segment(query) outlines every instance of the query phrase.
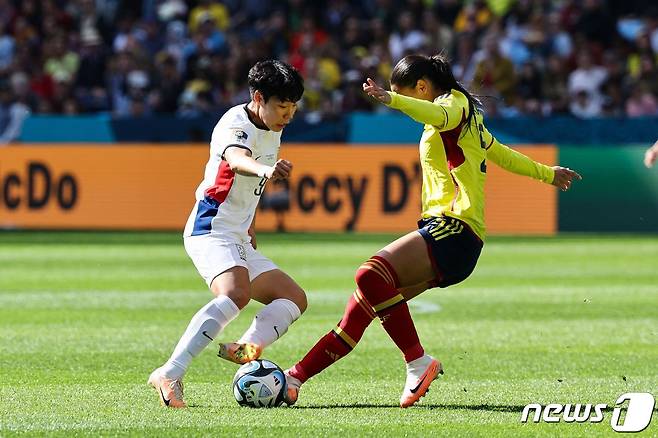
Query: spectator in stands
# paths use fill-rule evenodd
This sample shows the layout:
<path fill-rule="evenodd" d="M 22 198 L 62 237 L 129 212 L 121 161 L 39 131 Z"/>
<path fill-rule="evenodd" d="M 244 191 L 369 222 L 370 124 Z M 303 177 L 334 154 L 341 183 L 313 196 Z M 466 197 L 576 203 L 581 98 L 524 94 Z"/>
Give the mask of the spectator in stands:
<path fill-rule="evenodd" d="M 585 119 L 597 117 L 602 114 L 602 100 L 597 98 L 593 98 L 586 90 L 582 89 L 575 93 L 575 94 L 572 98 L 570 105 L 570 111 L 574 116 Z"/>
<path fill-rule="evenodd" d="M 12 21 L 15 17 L 16 13 L 16 9 L 13 4 L 12 0 L 0 0 L 0 28 L 8 29 Z"/>
<path fill-rule="evenodd" d="M 480 34 L 491 22 L 494 17 L 484 1 L 480 0 L 464 4 L 456 18 L 454 24 L 455 31 L 458 33 L 467 32 L 473 32 Z"/>
<path fill-rule="evenodd" d="M 656 56 L 648 54 L 644 54 L 640 59 L 640 65 L 638 79 L 638 83 L 642 84 L 655 95 L 658 95 L 658 68 L 656 64 Z"/>
<path fill-rule="evenodd" d="M 341 41 L 341 49 L 347 51 L 358 46 L 365 46 L 369 43 L 364 32 L 364 28 L 361 24 L 359 19 L 355 17 L 349 17 L 344 23 Z M 327 44 L 332 44 L 332 41 L 328 41 Z"/>
<path fill-rule="evenodd" d="M 517 92 L 519 99 L 519 104 L 523 112 L 539 116 L 542 112 L 542 106 L 541 101 L 543 97 L 542 92 L 542 79 L 536 66 L 531 62 L 526 62 L 522 67 L 518 75 Z"/>
<path fill-rule="evenodd" d="M 473 88 L 481 94 L 488 94 L 503 99 L 502 104 L 506 106 L 514 105 L 516 97 L 516 74 L 512 62 L 501 54 L 498 47 L 498 38 L 494 35 L 489 35 L 484 42 L 484 48 L 482 51 L 481 60 L 477 63 L 473 80 Z"/>
<path fill-rule="evenodd" d="M 605 68 L 593 64 L 590 53 L 583 49 L 578 56 L 578 67 L 570 74 L 568 82 L 568 89 L 570 96 L 578 102 L 573 102 L 572 111 L 580 117 L 592 117 L 600 114 L 603 97 L 601 91 L 601 87 L 607 78 L 608 74 Z M 578 108 L 575 112 L 573 108 Z"/>
<path fill-rule="evenodd" d="M 51 111 L 55 113 L 64 113 L 68 102 L 74 98 L 73 82 L 67 81 L 60 78 L 54 78 L 53 87 L 53 96 L 49 104 Z"/>
<path fill-rule="evenodd" d="M 560 24 L 560 18 L 559 13 L 554 11 L 548 15 L 547 36 L 547 49 L 544 55 L 557 54 L 560 58 L 565 59 L 569 58 L 573 52 L 573 41 L 571 36 Z"/>
<path fill-rule="evenodd" d="M 391 35 L 389 39 L 389 48 L 393 62 L 396 62 L 408 53 L 415 52 L 422 48 L 426 43 L 427 38 L 425 34 L 416 28 L 417 22 L 415 22 L 413 14 L 409 11 L 405 11 L 400 14 L 397 25 L 397 29 Z"/>
<path fill-rule="evenodd" d="M 290 41 L 289 56 L 290 64 L 303 74 L 305 73 L 305 63 L 306 59 L 312 52 L 314 48 L 319 47 L 326 43 L 330 37 L 328 33 L 318 26 L 313 16 L 307 14 L 301 21 L 299 30 L 291 35 Z"/>
<path fill-rule="evenodd" d="M 12 64 L 14 60 L 15 46 L 15 40 L 11 34 L 7 31 L 6 27 L 7 26 L 0 21 L 0 74 L 4 74 L 8 71 Z"/>
<path fill-rule="evenodd" d="M 475 55 L 476 44 L 474 35 L 463 33 L 457 36 L 456 58 L 453 64 L 453 72 L 457 80 L 465 84 L 471 84 L 478 61 Z"/>
<path fill-rule="evenodd" d="M 648 17 L 647 33 L 650 35 L 650 41 L 652 49 L 655 54 L 658 54 L 658 12 L 654 11 L 653 15 Z"/>
<path fill-rule="evenodd" d="M 624 97 L 621 85 L 617 82 L 613 81 L 607 81 L 603 86 L 603 93 L 604 97 L 602 103 L 602 115 L 612 117 L 620 117 L 625 114 L 624 101 Z"/>
<path fill-rule="evenodd" d="M 78 54 L 67 46 L 65 35 L 60 35 L 53 41 L 46 58 L 44 68 L 45 72 L 57 80 L 66 81 L 72 81 L 76 75 L 80 62 L 80 58 Z"/>
<path fill-rule="evenodd" d="M 640 83 L 633 86 L 631 94 L 626 103 L 626 114 L 630 117 L 655 116 L 658 115 L 658 101 L 645 84 Z"/>
<path fill-rule="evenodd" d="M 183 89 L 183 84 L 181 76 L 177 68 L 177 63 L 175 58 L 171 55 L 165 52 L 161 52 L 156 59 L 156 68 L 153 91 L 150 98 L 154 111 L 161 113 L 175 113 L 178 106 L 178 99 Z"/>
<path fill-rule="evenodd" d="M 371 111 L 372 109 L 373 103 L 363 92 L 361 84 L 362 84 L 362 76 L 357 70 L 347 71 L 344 78 L 345 82 L 344 91 L 342 96 L 341 111 L 345 112 L 362 111 Z"/>
<path fill-rule="evenodd" d="M 12 104 L 13 98 L 9 85 L 6 80 L 5 81 L 0 82 L 0 137 L 2 137 L 10 123 L 11 118 L 10 113 L 10 108 Z M 5 143 L 0 143 L 1 146 L 9 142 L 7 141 L 3 142 Z"/>
<path fill-rule="evenodd" d="M 15 42 L 16 48 L 23 48 L 29 51 L 31 54 L 38 53 L 40 48 L 41 42 L 39 35 L 38 29 L 34 26 L 24 17 L 19 15 L 14 18 L 13 25 L 13 35 Z"/>
<path fill-rule="evenodd" d="M 542 92 L 544 100 L 542 113 L 547 114 L 561 114 L 569 112 L 569 94 L 567 85 L 568 79 L 567 68 L 562 59 L 557 54 L 553 54 L 548 58 L 542 80 Z"/>
<path fill-rule="evenodd" d="M 278 58 L 276 59 L 283 57 L 288 51 L 289 42 L 288 39 L 288 32 L 285 13 L 279 9 L 273 13 L 269 18 L 269 20 L 263 36 L 263 40 L 268 48 L 271 57 Z"/>
<path fill-rule="evenodd" d="M 221 3 L 209 0 L 199 0 L 198 5 L 191 10 L 188 23 L 190 33 L 194 33 L 204 20 L 211 19 L 215 26 L 222 31 L 226 31 L 230 25 L 230 14 L 228 8 Z"/>
<path fill-rule="evenodd" d="M 75 107 L 77 111 L 81 110 L 88 112 L 106 111 L 110 109 L 110 102 L 106 87 L 106 77 L 107 55 L 99 35 L 95 32 L 91 32 L 87 31 L 81 35 L 80 64 L 74 82 L 74 92 L 77 102 Z M 68 105 L 69 109 L 74 108 L 70 102 Z"/>
<path fill-rule="evenodd" d="M 80 34 L 94 34 L 102 40 L 106 44 L 111 42 L 111 37 L 112 31 L 110 22 L 106 21 L 108 19 L 102 16 L 96 8 L 96 4 L 95 0 L 79 0 L 75 2 L 68 2 L 71 6 L 73 16 L 76 22 L 76 28 Z"/>
<path fill-rule="evenodd" d="M 602 48 L 609 47 L 615 35 L 615 25 L 602 0 L 584 0 L 582 12 L 576 23 L 575 29 L 577 33 L 582 33 L 589 42 Z"/>
<path fill-rule="evenodd" d="M 29 104 L 30 97 L 29 86 L 29 77 L 23 72 L 17 72 L 12 75 L 10 79 L 10 87 L 6 84 L 0 84 L 0 145 L 5 145 L 17 139 L 21 132 L 23 121 L 28 117 L 31 112 Z"/>
<path fill-rule="evenodd" d="M 638 35 L 635 41 L 633 52 L 628 55 L 627 60 L 627 68 L 630 75 L 634 80 L 640 77 L 642 73 L 642 60 L 647 58 L 651 59 L 655 58 L 651 45 L 648 33 L 642 32 L 638 34 Z"/>
<path fill-rule="evenodd" d="M 432 9 L 428 9 L 423 12 L 422 19 L 422 30 L 426 37 L 425 46 L 427 51 L 431 53 L 435 53 L 438 51 L 442 51 L 451 57 L 454 52 L 454 44 L 455 36 L 450 26 L 444 23 L 436 13 Z"/>
<path fill-rule="evenodd" d="M 388 78 L 393 63 L 408 51 L 432 53 L 442 50 L 451 57 L 455 76 L 465 84 L 494 99 L 483 99 L 491 115 L 575 113 L 582 117 L 651 113 L 651 99 L 658 95 L 658 15 L 652 2 L 614 2 L 599 0 L 564 0 L 557 2 L 526 0 L 480 0 L 465 2 L 458 0 L 386 0 L 313 2 L 309 0 L 266 1 L 254 0 L 156 0 L 128 2 L 121 0 L 0 0 L 0 80 L 7 84 L 14 73 L 27 73 L 30 92 L 26 104 L 35 112 L 84 112 L 109 110 L 116 114 L 147 114 L 152 111 L 189 114 L 220 110 L 245 98 L 244 67 L 271 56 L 288 60 L 303 73 L 311 84 L 305 110 L 319 120 L 351 108 L 368 111 L 374 108 L 355 94 L 352 77 L 367 75 Z M 140 75 L 147 77 L 147 87 L 135 86 Z M 139 72 L 130 85 L 126 77 L 135 70 Z M 642 92 L 635 91 L 635 85 L 642 85 Z"/>
<path fill-rule="evenodd" d="M 158 3 L 157 9 L 157 16 L 161 22 L 167 22 L 171 22 L 169 21 L 184 19 L 187 15 L 188 10 L 188 6 L 185 1 L 181 0 L 163 0 Z"/>

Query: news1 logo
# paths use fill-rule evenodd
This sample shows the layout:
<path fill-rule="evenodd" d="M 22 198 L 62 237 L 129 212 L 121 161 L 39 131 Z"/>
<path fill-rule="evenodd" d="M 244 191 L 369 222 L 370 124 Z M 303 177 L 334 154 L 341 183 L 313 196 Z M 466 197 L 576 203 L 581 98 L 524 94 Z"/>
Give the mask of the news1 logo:
<path fill-rule="evenodd" d="M 655 403 L 653 395 L 649 393 L 625 393 L 617 398 L 610 422 L 612 429 L 617 432 L 640 432 L 649 426 L 652 419 Z M 574 422 L 579 423 L 589 422 L 598 423 L 604 420 L 604 410 L 608 407 L 607 404 L 549 404 L 545 406 L 535 403 L 531 403 L 524 407 L 521 416 L 521 423 L 527 423 L 531 411 L 534 411 L 532 421 L 536 423 L 543 421 L 549 423 L 557 423 L 561 421 L 568 423 Z M 629 401 L 625 416 L 622 420 L 622 405 Z"/>

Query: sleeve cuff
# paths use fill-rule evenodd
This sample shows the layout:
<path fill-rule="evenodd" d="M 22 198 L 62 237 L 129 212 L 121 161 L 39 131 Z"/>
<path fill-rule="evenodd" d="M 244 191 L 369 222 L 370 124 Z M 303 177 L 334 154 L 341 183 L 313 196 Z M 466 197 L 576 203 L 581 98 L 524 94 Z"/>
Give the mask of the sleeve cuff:
<path fill-rule="evenodd" d="M 228 144 L 222 151 L 221 158 L 222 160 L 226 159 L 224 157 L 226 150 L 232 147 L 234 147 L 246 150 L 250 152 L 253 156 L 253 152 L 249 147 L 241 145 L 235 144 Z"/>
<path fill-rule="evenodd" d="M 553 168 L 548 166 L 546 166 L 546 171 L 544 177 L 544 182 L 550 184 L 553 182 L 555 176 L 555 172 Z"/>
<path fill-rule="evenodd" d="M 386 105 L 391 108 L 397 109 L 399 104 L 399 95 L 396 93 L 392 91 L 387 91 L 391 98 L 391 102 Z"/>

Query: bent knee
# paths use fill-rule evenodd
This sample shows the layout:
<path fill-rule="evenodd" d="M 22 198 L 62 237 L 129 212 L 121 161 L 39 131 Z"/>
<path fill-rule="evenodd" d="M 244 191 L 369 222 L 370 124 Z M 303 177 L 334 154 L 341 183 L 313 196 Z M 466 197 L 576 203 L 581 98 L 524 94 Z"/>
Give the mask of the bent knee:
<path fill-rule="evenodd" d="M 356 284 L 359 289 L 363 289 L 364 285 L 368 282 L 368 278 L 374 274 L 368 269 L 364 269 L 362 264 L 357 270 L 355 273 L 354 278 Z"/>
<path fill-rule="evenodd" d="M 237 286 L 228 288 L 221 288 L 213 284 L 211 291 L 216 297 L 222 295 L 229 297 L 235 304 L 240 310 L 246 307 L 250 300 L 250 292 L 248 288 L 240 287 Z"/>
<path fill-rule="evenodd" d="M 298 294 L 293 301 L 297 306 L 299 309 L 301 314 L 303 314 L 307 308 L 308 306 L 307 297 L 305 292 L 301 289 L 300 289 Z"/>
<path fill-rule="evenodd" d="M 399 295 L 398 288 L 398 281 L 396 273 L 390 263 L 380 256 L 374 256 L 362 264 L 357 270 L 355 274 L 355 281 L 364 299 L 374 307 L 376 303 L 381 303 L 389 300 Z"/>
<path fill-rule="evenodd" d="M 371 258 L 362 264 L 356 271 L 354 279 L 358 287 L 362 290 L 366 289 L 374 283 L 384 282 L 394 287 L 398 287 L 397 276 L 388 263 L 384 263 L 379 259 Z"/>
<path fill-rule="evenodd" d="M 307 301 L 307 297 L 305 292 L 302 288 L 297 288 L 281 297 L 287 299 L 293 302 L 298 308 L 301 314 L 303 314 L 307 308 L 308 304 Z"/>

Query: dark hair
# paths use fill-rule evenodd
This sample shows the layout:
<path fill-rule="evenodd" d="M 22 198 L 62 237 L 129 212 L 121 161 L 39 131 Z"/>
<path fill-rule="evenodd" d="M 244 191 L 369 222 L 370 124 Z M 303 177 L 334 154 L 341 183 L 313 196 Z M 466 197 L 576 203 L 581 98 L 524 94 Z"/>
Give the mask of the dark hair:
<path fill-rule="evenodd" d="M 248 83 L 251 95 L 256 91 L 260 91 L 266 103 L 270 97 L 275 96 L 284 101 L 296 102 L 301 99 L 304 90 L 303 79 L 297 70 L 293 67 L 283 62 L 276 60 L 266 60 L 255 64 L 250 70 L 248 76 Z"/>
<path fill-rule="evenodd" d="M 398 62 L 391 73 L 390 83 L 404 87 L 415 87 L 418 80 L 424 78 L 428 79 L 435 87 L 447 93 L 454 89 L 458 90 L 465 95 L 468 100 L 469 113 L 466 120 L 467 127 L 470 128 L 470 123 L 477 112 L 482 112 L 482 104 L 478 98 L 466 90 L 454 77 L 449 61 L 441 54 L 431 56 L 417 55 L 408 55 Z"/>

